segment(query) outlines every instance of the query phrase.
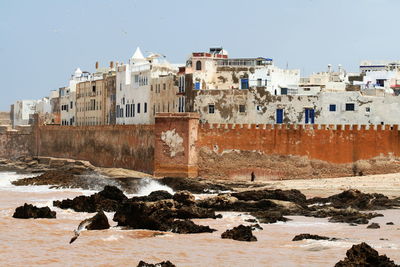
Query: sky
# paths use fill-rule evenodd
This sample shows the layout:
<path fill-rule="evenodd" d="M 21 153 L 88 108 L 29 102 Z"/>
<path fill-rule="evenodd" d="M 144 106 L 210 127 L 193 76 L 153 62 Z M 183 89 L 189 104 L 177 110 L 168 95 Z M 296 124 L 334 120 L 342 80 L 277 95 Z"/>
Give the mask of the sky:
<path fill-rule="evenodd" d="M 127 0 L 23 0 L 0 0 L 0 110 L 7 111 L 16 100 L 41 98 L 49 95 L 50 91 L 67 85 L 70 76 L 77 67 L 87 71 L 94 71 L 95 62 L 99 60 L 100 66 L 107 66 L 110 61 L 127 62 L 138 46 L 144 51 L 164 54 L 171 63 L 184 63 L 192 51 L 205 51 L 214 46 L 221 46 L 228 51 L 230 57 L 271 57 L 278 67 L 300 69 L 302 77 L 326 69 L 329 63 L 336 68 L 339 63 L 349 72 L 357 71 L 361 60 L 399 60 L 399 45 L 400 41 L 398 12 L 400 8 L 400 0 L 240 0 L 205 0 L 201 1 L 187 0 L 145 0 L 141 1 Z"/>

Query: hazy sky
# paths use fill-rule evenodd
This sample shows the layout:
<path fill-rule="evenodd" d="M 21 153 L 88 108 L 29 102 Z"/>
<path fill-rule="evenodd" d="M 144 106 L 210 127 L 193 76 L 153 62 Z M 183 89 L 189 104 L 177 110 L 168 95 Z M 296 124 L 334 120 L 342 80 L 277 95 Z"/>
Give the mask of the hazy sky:
<path fill-rule="evenodd" d="M 251 1 L 217 0 L 195 1 L 187 0 L 177 1 L 94 0 L 90 1 L 78 0 L 59 1 L 51 0 L 0 0 L 0 73 L 1 81 L 0 110 L 8 110 L 10 104 L 19 99 L 37 99 L 49 95 L 49 91 L 66 85 L 70 76 L 76 67 L 93 72 L 95 63 L 99 61 L 101 65 L 107 65 L 109 61 L 127 61 L 138 45 L 144 51 L 158 52 L 167 56 L 168 60 L 173 63 L 184 63 L 188 55 L 193 51 L 206 51 L 211 46 L 223 46 L 229 53 L 231 57 L 252 57 L 263 56 L 273 58 L 276 65 L 282 67 L 299 68 L 304 75 L 319 71 L 325 70 L 328 63 L 335 65 L 342 64 L 347 71 L 357 71 L 359 62 L 364 59 L 379 60 L 399 59 L 399 20 L 400 0 L 267 0 Z"/>

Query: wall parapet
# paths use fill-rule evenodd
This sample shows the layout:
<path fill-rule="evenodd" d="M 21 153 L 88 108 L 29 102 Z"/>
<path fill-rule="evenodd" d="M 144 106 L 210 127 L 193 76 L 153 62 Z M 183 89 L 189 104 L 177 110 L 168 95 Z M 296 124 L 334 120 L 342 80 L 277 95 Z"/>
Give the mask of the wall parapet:
<path fill-rule="evenodd" d="M 199 126 L 200 129 L 246 129 L 269 130 L 319 130 L 352 131 L 363 130 L 386 131 L 398 131 L 400 126 L 396 124 L 392 125 L 384 125 L 362 124 L 334 124 L 330 125 L 322 124 L 305 124 L 307 125 L 299 124 L 241 124 L 207 123 L 200 123 Z"/>

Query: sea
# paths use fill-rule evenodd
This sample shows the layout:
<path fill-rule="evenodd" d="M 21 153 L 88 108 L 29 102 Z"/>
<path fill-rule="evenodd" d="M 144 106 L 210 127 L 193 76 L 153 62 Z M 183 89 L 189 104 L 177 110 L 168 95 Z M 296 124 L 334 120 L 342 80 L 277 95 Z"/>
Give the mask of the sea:
<path fill-rule="evenodd" d="M 400 210 L 389 210 L 379 211 L 385 217 L 377 217 L 370 221 L 380 223 L 381 229 L 367 229 L 365 225 L 352 226 L 341 223 L 331 223 L 325 218 L 313 218 L 298 216 L 289 216 L 291 221 L 272 224 L 260 224 L 264 229 L 253 232 L 258 242 L 243 242 L 220 238 L 223 232 L 241 224 L 250 225 L 245 220 L 253 217 L 247 214 L 231 212 L 222 212 L 223 219 L 201 219 L 193 220 L 199 224 L 219 230 L 213 233 L 185 234 L 163 233 L 145 230 L 125 230 L 120 228 L 112 221 L 113 213 L 106 213 L 112 227 L 108 230 L 94 231 L 83 231 L 75 243 L 69 244 L 74 231 L 81 221 L 94 215 L 90 213 L 80 213 L 53 207 L 52 202 L 81 195 L 91 195 L 96 191 L 73 189 L 52 189 L 48 186 L 13 186 L 10 181 L 34 175 L 11 172 L 0 172 L 0 266 L 136 266 L 140 260 L 150 263 L 156 263 L 168 260 L 179 267 L 188 266 L 283 266 L 332 266 L 345 257 L 346 251 L 354 244 L 366 242 L 381 254 L 385 254 L 400 265 Z M 12 217 L 16 208 L 26 203 L 40 207 L 48 206 L 57 213 L 57 219 L 16 219 Z M 307 240 L 292 242 L 293 236 L 302 233 L 309 233 L 338 238 L 338 241 L 325 241 Z M 172 189 L 153 180 L 144 184 L 137 195 L 146 195 L 155 190 L 167 190 L 173 194 Z M 385 225 L 392 221 L 395 225 Z"/>

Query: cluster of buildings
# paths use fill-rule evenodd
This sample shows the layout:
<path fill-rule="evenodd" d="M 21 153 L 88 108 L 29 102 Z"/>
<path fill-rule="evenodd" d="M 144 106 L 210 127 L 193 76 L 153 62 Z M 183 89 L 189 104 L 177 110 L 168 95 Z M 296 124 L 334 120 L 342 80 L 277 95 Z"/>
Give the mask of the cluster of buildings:
<path fill-rule="evenodd" d="M 299 69 L 286 69 L 275 66 L 273 60 L 265 57 L 249 58 L 231 58 L 223 48 L 217 47 L 205 52 L 195 52 L 190 55 L 185 64 L 170 64 L 162 54 L 150 53 L 146 58 L 138 47 L 127 63 L 110 62 L 109 67 L 100 67 L 97 62 L 94 72 L 83 71 L 78 68 L 71 76 L 68 86 L 52 91 L 49 96 L 38 100 L 19 100 L 11 106 L 11 118 L 13 126 L 24 125 L 32 123 L 33 114 L 39 114 L 40 123 L 73 126 L 128 124 L 154 124 L 156 112 L 198 112 L 202 122 L 216 123 L 295 124 L 400 124 L 400 118 L 393 114 L 400 113 L 400 62 L 362 62 L 358 73 L 349 73 L 340 65 L 335 68 L 329 65 L 326 71 L 312 74 L 308 77 L 301 77 Z"/>

